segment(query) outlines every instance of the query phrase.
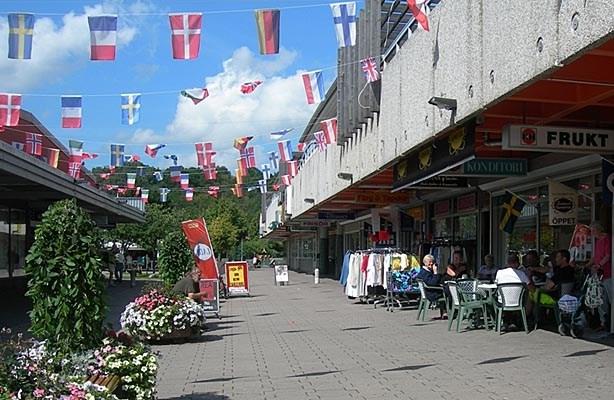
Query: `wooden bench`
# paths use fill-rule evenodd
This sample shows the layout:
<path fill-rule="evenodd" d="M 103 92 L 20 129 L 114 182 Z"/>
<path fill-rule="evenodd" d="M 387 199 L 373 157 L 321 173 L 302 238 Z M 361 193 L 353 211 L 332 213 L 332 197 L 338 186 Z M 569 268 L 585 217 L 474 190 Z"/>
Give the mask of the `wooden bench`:
<path fill-rule="evenodd" d="M 105 376 L 101 375 L 95 375 L 88 378 L 87 381 L 100 386 L 106 387 L 109 393 L 113 393 L 117 389 L 121 382 L 121 377 L 114 375 Z"/>

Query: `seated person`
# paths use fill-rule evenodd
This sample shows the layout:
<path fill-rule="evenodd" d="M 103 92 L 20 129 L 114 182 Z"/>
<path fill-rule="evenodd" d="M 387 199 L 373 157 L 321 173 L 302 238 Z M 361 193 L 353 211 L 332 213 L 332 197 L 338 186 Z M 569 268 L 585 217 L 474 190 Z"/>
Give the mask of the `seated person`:
<path fill-rule="evenodd" d="M 525 267 L 529 277 L 533 282 L 544 282 L 546 279 L 546 275 L 549 271 L 548 267 L 541 266 L 539 260 L 539 256 L 536 250 L 531 250 L 525 255 L 526 259 Z"/>
<path fill-rule="evenodd" d="M 186 296 L 186 297 L 199 302 L 206 293 L 200 292 L 199 283 L 201 273 L 198 268 L 193 268 L 190 273 L 187 274 L 180 280 L 175 284 L 172 290 L 175 293 Z"/>
<path fill-rule="evenodd" d="M 423 282 L 426 286 L 435 287 L 439 286 L 441 281 L 441 276 L 434 273 L 435 267 L 435 260 L 433 256 L 428 253 L 423 259 L 423 265 L 415 279 L 424 281 Z M 437 289 L 425 288 L 425 294 L 427 299 L 433 303 L 437 303 L 439 299 L 443 297 L 443 290 Z M 444 304 L 442 304 L 440 308 L 440 316 L 444 317 Z"/>
<path fill-rule="evenodd" d="M 455 250 L 452 257 L 452 262 L 447 268 L 446 273 L 443 280 L 455 280 L 461 278 L 462 275 L 468 273 L 467 265 L 463 261 L 463 251 Z"/>
<path fill-rule="evenodd" d="M 494 256 L 491 254 L 489 254 L 484 257 L 485 264 L 481 266 L 478 272 L 478 280 L 492 281 L 491 282 L 495 280 L 496 274 L 499 269 L 494 263 Z"/>
<path fill-rule="evenodd" d="M 573 287 L 575 283 L 575 269 L 570 263 L 570 251 L 563 249 L 557 252 L 555 256 L 555 261 L 557 268 L 555 268 L 554 273 L 551 279 L 547 280 L 543 288 L 544 291 L 554 299 L 559 299 L 562 295 L 569 294 L 573 291 Z"/>
<path fill-rule="evenodd" d="M 528 285 L 530 283 L 529 279 L 525 273 L 519 269 L 520 265 L 518 255 L 512 254 L 507 256 L 507 267 L 503 269 L 497 270 L 495 278 L 495 283 L 499 284 L 510 283 L 523 283 Z"/>

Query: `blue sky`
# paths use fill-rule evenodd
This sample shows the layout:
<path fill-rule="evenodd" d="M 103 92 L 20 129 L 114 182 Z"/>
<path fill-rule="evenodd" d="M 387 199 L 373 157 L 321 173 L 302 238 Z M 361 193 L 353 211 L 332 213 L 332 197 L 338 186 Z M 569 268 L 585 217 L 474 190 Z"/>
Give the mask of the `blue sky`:
<path fill-rule="evenodd" d="M 86 162 L 89 167 L 109 164 L 109 143 L 125 143 L 128 153 L 140 154 L 146 163 L 165 167 L 170 163 L 159 156 L 155 161 L 143 154 L 144 143 L 168 143 L 167 153 L 179 154 L 183 166 L 195 165 L 194 141 L 212 141 L 218 153 L 217 162 L 233 168 L 237 152 L 231 148 L 233 139 L 238 136 L 254 136 L 260 164 L 265 162 L 263 154 L 277 147 L 268 137 L 269 131 L 295 128 L 288 136 L 294 139 L 299 136 L 316 106 L 307 105 L 299 73 L 322 68 L 328 86 L 335 77 L 337 45 L 331 11 L 325 0 L 268 0 L 256 1 L 222 0 L 197 1 L 181 0 L 167 1 L 149 0 L 127 1 L 22 0 L 0 2 L 0 37 L 7 37 L 6 13 L 13 11 L 24 11 L 36 14 L 35 36 L 32 60 L 0 59 L 0 73 L 3 77 L 0 92 L 23 93 L 23 107 L 36 115 L 50 131 L 66 144 L 70 138 L 85 141 L 85 151 L 100 153 L 100 159 Z M 203 30 L 199 59 L 191 61 L 172 60 L 170 34 L 167 12 L 203 12 Z M 105 12 L 119 13 L 119 47 L 116 62 L 89 61 L 89 35 L 85 14 L 99 14 Z M 281 53 L 276 56 L 259 56 L 253 9 L 281 7 Z M 83 129 L 62 129 L 60 125 L 60 98 L 62 94 L 83 94 Z M 120 93 L 142 92 L 141 121 L 133 126 L 121 125 Z M 212 95 L 198 106 L 179 96 L 180 90 L 206 84 Z M 265 81 L 254 94 L 247 96 L 238 93 L 241 82 L 257 79 Z M 0 39 L 0 54 L 7 54 L 7 40 Z M 147 95 L 159 91 L 171 93 Z M 302 6 L 312 7 L 284 9 Z"/>

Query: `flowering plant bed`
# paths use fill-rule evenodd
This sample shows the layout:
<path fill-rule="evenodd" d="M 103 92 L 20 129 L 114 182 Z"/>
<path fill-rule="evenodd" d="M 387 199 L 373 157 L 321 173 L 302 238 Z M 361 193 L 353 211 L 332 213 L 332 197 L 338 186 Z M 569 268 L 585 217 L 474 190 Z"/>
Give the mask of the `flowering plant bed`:
<path fill-rule="evenodd" d="M 188 338 L 194 334 L 199 333 L 205 322 L 205 313 L 201 306 L 193 300 L 166 294 L 159 290 L 153 289 L 128 304 L 121 316 L 120 322 L 124 331 L 133 336 L 149 341 L 162 341 Z"/>

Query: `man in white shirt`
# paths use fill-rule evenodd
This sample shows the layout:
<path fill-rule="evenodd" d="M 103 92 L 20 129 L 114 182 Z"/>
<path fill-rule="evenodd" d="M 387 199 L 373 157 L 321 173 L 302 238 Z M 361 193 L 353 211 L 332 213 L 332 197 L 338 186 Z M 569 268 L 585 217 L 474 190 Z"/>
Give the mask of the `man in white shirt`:
<path fill-rule="evenodd" d="M 496 272 L 495 283 L 499 284 L 510 283 L 524 283 L 528 285 L 530 282 L 528 276 L 522 271 L 518 269 L 520 265 L 518 256 L 513 254 L 508 256 L 507 261 L 507 267 Z"/>

